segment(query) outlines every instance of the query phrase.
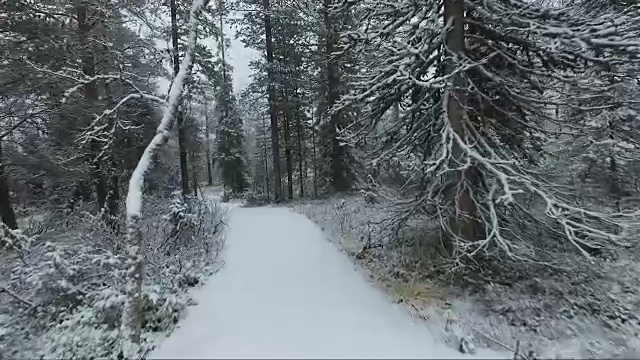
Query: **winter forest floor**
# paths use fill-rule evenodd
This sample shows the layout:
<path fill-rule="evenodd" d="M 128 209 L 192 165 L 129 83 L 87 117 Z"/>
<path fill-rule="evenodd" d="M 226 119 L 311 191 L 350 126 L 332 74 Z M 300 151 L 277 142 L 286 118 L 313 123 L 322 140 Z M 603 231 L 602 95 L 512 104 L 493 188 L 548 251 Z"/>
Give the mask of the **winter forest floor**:
<path fill-rule="evenodd" d="M 147 358 L 473 358 L 512 358 L 517 347 L 520 360 L 539 358 L 638 358 L 640 346 L 640 249 L 636 246 L 591 263 L 571 253 L 564 254 L 569 271 L 503 260 L 479 271 L 463 271 L 454 278 L 438 253 L 432 228 L 418 220 L 392 240 L 378 225 L 392 210 L 383 198 L 372 203 L 365 195 L 351 194 L 326 199 L 289 201 L 282 207 L 244 207 L 239 200 L 221 204 L 222 190 L 215 187 L 203 189 L 205 196 L 190 200 L 191 207 L 176 198 L 148 198 L 144 220 L 150 248 L 146 290 L 144 349 L 154 348 Z M 34 238 L 0 256 L 0 358 L 117 358 L 118 326 L 124 297 L 121 234 L 109 232 L 80 205 L 74 213 L 40 215 L 34 210 L 21 217 L 21 227 Z M 182 232 L 174 233 L 175 219 L 181 219 Z"/>
<path fill-rule="evenodd" d="M 406 311 L 421 319 L 438 339 L 456 348 L 462 343 L 470 343 L 476 346 L 508 351 L 518 348 L 523 359 L 544 358 L 568 359 L 583 358 L 638 358 L 640 353 L 640 248 L 636 246 L 591 263 L 576 254 L 564 254 L 568 269 L 561 269 L 504 260 L 498 264 L 478 270 L 465 271 L 454 277 L 446 271 L 448 265 L 436 254 L 439 240 L 429 235 L 434 231 L 422 222 L 411 223 L 393 242 L 377 225 L 390 216 L 392 205 L 380 197 L 375 205 L 359 194 L 352 194 L 337 198 L 297 201 L 289 205 L 297 212 L 305 215 L 319 226 L 329 240 L 342 250 L 390 296 L 403 305 Z M 370 240 L 372 246 L 366 251 L 362 250 Z"/>
<path fill-rule="evenodd" d="M 366 279 L 349 258 L 328 241 L 320 229 L 310 220 L 285 208 L 263 207 L 258 208 L 232 207 L 224 254 L 225 265 L 207 284 L 195 291 L 196 306 L 190 308 L 180 326 L 150 354 L 149 358 L 422 358 L 459 358 L 465 355 L 437 340 L 426 326 L 398 305 Z M 511 358 L 510 354 L 478 349 L 476 357 Z"/>

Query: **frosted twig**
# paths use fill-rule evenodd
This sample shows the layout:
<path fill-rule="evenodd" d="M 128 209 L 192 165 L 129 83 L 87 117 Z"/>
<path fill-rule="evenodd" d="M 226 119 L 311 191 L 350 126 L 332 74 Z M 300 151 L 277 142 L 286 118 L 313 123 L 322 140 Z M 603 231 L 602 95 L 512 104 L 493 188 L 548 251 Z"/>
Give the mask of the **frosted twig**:
<path fill-rule="evenodd" d="M 21 297 L 3 285 L 0 285 L 0 291 L 2 291 L 8 294 L 8 295 L 16 300 L 32 309 L 36 307 L 33 303 Z"/>
<path fill-rule="evenodd" d="M 471 329 L 486 339 L 491 341 L 496 344 L 511 352 L 515 354 L 514 359 L 518 356 L 525 360 L 532 360 L 529 357 L 523 354 L 518 354 L 517 348 L 515 349 L 512 348 L 505 344 L 501 342 L 470 326 Z M 517 345 L 518 347 L 519 345 L 519 341 L 518 341 Z"/>

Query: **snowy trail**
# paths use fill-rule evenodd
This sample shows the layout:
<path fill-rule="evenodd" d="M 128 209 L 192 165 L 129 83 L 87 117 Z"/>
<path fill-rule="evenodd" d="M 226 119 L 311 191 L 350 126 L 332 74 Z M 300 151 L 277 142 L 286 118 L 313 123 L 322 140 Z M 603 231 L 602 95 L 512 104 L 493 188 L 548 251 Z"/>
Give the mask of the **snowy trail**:
<path fill-rule="evenodd" d="M 435 340 L 425 326 L 414 321 L 411 316 L 365 280 L 346 256 L 325 239 L 320 229 L 303 216 L 282 208 L 238 208 L 232 209 L 224 257 L 226 264 L 206 285 L 194 294 L 199 305 L 190 308 L 187 316 L 169 338 L 151 353 L 150 358 L 405 358 L 462 358 L 462 354 Z M 484 358 L 499 356 L 489 351 L 475 355 Z"/>

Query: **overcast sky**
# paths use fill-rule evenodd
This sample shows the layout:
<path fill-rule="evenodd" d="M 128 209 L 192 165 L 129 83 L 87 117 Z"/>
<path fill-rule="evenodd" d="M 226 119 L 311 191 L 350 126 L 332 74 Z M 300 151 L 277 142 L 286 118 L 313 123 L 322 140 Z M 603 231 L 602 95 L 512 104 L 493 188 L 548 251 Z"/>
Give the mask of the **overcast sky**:
<path fill-rule="evenodd" d="M 225 25 L 225 32 L 227 37 L 231 38 L 231 47 L 229 50 L 228 62 L 233 66 L 234 70 L 233 77 L 234 75 L 234 92 L 239 93 L 249 84 L 251 71 L 249 68 L 249 62 L 259 57 L 259 53 L 252 49 L 245 48 L 243 44 L 240 40 L 235 39 L 235 30 L 230 28 L 229 25 Z"/>
<path fill-rule="evenodd" d="M 230 48 L 226 59 L 234 68 L 233 79 L 234 92 L 238 94 L 247 86 L 250 80 L 251 71 L 249 68 L 249 62 L 259 56 L 259 53 L 252 49 L 245 48 L 241 41 L 235 39 L 235 30 L 231 28 L 228 24 L 225 24 L 225 31 L 226 37 L 231 39 Z M 170 79 L 162 78 L 158 80 L 158 91 L 162 94 L 166 94 L 170 83 Z M 203 41 L 207 46 L 217 52 L 217 46 L 212 37 Z M 158 41 L 158 47 L 163 48 L 168 46 L 166 40 Z M 165 63 L 168 71 L 171 71 L 171 64 Z"/>

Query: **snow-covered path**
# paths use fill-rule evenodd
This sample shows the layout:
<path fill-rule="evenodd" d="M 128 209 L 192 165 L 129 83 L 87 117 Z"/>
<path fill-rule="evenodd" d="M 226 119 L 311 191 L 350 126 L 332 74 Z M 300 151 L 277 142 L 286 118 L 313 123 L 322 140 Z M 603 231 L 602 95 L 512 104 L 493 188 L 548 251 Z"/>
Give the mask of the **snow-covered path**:
<path fill-rule="evenodd" d="M 187 317 L 168 339 L 150 354 L 150 358 L 415 358 L 461 358 L 462 354 L 436 341 L 423 324 L 416 323 L 406 311 L 391 302 L 358 272 L 348 258 L 324 238 L 320 229 L 303 216 L 282 208 L 238 208 L 232 210 L 224 257 L 226 264 L 206 285 L 194 294 L 199 305 L 190 308 Z M 494 353 L 485 352 L 475 356 L 494 357 Z"/>

